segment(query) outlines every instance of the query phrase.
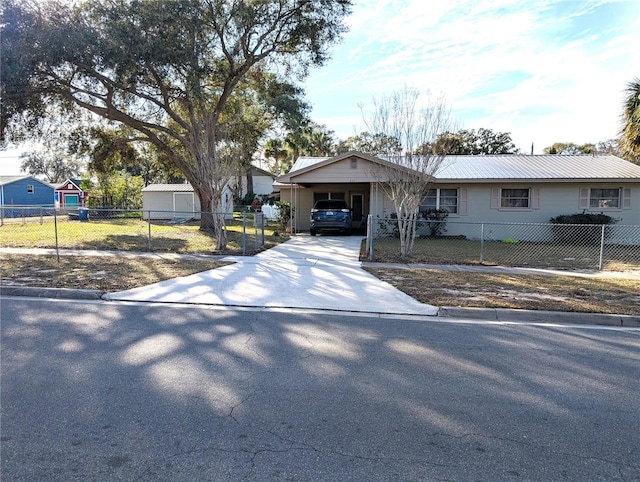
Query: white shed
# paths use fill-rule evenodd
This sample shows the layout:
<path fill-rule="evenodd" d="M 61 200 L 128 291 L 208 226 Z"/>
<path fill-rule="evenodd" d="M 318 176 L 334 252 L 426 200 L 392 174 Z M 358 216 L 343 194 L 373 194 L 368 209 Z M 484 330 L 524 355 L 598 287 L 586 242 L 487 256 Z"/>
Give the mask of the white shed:
<path fill-rule="evenodd" d="M 201 209 L 199 199 L 196 195 L 192 186 L 187 183 L 182 184 L 153 184 L 149 185 L 142 190 L 143 198 L 143 219 L 161 220 L 164 219 L 187 218 L 199 219 Z M 223 193 L 223 208 L 226 219 L 232 219 L 233 207 L 233 198 L 231 189 L 227 186 Z"/>

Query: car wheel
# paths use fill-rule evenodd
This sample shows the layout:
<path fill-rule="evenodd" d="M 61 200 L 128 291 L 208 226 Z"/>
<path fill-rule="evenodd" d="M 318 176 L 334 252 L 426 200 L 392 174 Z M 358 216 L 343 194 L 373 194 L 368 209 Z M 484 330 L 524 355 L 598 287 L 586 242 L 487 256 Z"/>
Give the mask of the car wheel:
<path fill-rule="evenodd" d="M 350 236 L 352 233 L 352 229 L 348 228 L 350 229 L 345 229 L 344 234 L 348 236 Z"/>
<path fill-rule="evenodd" d="M 310 234 L 311 236 L 315 236 L 317 232 L 316 230 L 312 228 L 311 230 L 310 228 Z"/>

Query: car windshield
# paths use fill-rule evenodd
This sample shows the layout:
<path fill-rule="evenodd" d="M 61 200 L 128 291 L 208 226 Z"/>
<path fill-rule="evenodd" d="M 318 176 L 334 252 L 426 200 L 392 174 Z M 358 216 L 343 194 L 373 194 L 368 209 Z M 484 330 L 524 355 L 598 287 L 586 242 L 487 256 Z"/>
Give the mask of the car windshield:
<path fill-rule="evenodd" d="M 314 209 L 327 210 L 332 210 L 349 209 L 344 200 L 320 200 L 316 202 Z"/>

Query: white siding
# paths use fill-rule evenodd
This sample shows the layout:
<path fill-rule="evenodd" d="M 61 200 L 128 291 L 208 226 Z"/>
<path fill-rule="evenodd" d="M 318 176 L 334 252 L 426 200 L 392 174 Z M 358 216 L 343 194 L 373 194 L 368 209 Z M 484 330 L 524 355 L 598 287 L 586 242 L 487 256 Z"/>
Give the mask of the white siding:
<path fill-rule="evenodd" d="M 143 219 L 161 220 L 166 219 L 171 219 L 175 217 L 174 211 L 176 208 L 173 194 L 177 194 L 178 196 L 193 195 L 193 209 L 200 212 L 200 205 L 198 197 L 193 193 L 184 192 L 176 193 L 169 191 L 164 192 L 158 191 L 150 191 L 148 192 L 143 192 Z"/>
<path fill-rule="evenodd" d="M 273 178 L 267 176 L 263 176 L 253 175 L 254 194 L 267 195 L 273 193 Z M 245 182 L 246 184 L 246 177 Z"/>
<path fill-rule="evenodd" d="M 269 176 L 253 174 L 253 186 L 254 194 L 259 195 L 267 195 L 273 193 L 273 185 L 274 179 Z M 247 179 L 245 174 L 241 178 L 241 186 L 240 193 L 238 193 L 242 198 L 247 192 Z"/>
<path fill-rule="evenodd" d="M 373 182 L 378 178 L 374 171 L 378 166 L 368 161 L 361 158 L 347 158 L 329 165 L 317 170 L 298 175 L 293 178 L 294 182 L 301 183 L 352 183 Z"/>

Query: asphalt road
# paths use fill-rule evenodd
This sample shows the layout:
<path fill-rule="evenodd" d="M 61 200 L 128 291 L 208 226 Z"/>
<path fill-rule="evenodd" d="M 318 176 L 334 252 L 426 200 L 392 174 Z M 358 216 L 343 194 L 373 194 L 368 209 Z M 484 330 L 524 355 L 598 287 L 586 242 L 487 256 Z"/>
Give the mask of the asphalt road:
<path fill-rule="evenodd" d="M 568 327 L 469 323 L 448 319 L 427 321 L 149 304 L 1 298 L 1 467 L 3 480 L 162 480 L 389 481 L 430 480 L 640 480 L 640 330 L 605 327 Z"/>

